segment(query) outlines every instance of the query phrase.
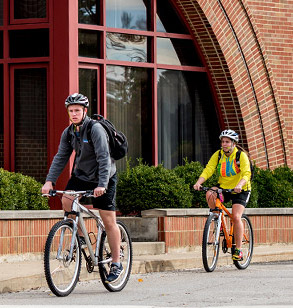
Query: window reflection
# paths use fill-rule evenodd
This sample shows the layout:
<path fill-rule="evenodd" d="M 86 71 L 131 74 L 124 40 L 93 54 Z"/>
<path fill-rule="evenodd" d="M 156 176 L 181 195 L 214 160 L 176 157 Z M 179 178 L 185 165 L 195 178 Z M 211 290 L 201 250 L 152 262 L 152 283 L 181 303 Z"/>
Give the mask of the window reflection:
<path fill-rule="evenodd" d="M 113 33 L 106 33 L 107 40 L 106 38 L 107 59 L 124 61 L 139 62 L 147 62 L 147 39 L 145 36 L 125 34 Z"/>
<path fill-rule="evenodd" d="M 88 115 L 92 115 L 97 113 L 98 95 L 97 82 L 97 70 L 95 69 L 79 69 L 79 92 L 88 97 L 90 104 L 88 110 Z"/>
<path fill-rule="evenodd" d="M 47 14 L 46 13 L 46 0 L 14 0 L 14 18 L 17 19 L 39 18 L 46 18 Z"/>
<path fill-rule="evenodd" d="M 147 7 L 150 0 L 106 0 L 106 23 L 107 27 L 119 28 L 132 29 L 143 30 L 147 30 Z"/>
<path fill-rule="evenodd" d="M 99 32 L 95 31 L 79 29 L 79 35 L 78 39 L 79 49 L 79 56 L 83 57 L 98 58 L 99 58 L 100 54 L 100 47 Z"/>
<path fill-rule="evenodd" d="M 218 144 L 214 142 L 220 132 L 218 122 L 205 73 L 185 72 L 166 70 L 158 70 L 158 141 L 159 163 L 163 163 L 166 168 L 173 168 L 178 165 L 182 165 L 185 158 L 195 161 L 207 162 L 210 156 L 216 149 Z"/>
<path fill-rule="evenodd" d="M 116 66 L 107 66 L 107 116 L 115 125 L 118 129 L 124 132 L 128 139 L 129 145 L 129 149 L 128 158 L 133 158 L 133 163 L 136 158 L 142 157 L 146 163 L 152 164 L 152 93 L 150 85 L 151 76 L 149 70 L 145 68 L 140 68 Z M 126 165 L 126 159 L 122 159 L 117 162 L 118 168 L 124 169 Z"/>
<path fill-rule="evenodd" d="M 176 13 L 174 8 L 173 8 L 170 0 L 157 0 L 157 12 L 156 21 L 157 31 L 160 32 L 178 33 L 181 34 L 188 34 L 188 29 L 187 31 L 186 27 L 181 21 Z"/>
<path fill-rule="evenodd" d="M 202 66 L 201 62 L 194 47 L 192 40 L 175 39 L 161 38 L 157 38 L 157 62 L 161 64 L 178 65 Z"/>
<path fill-rule="evenodd" d="M 78 22 L 82 24 L 91 24 L 96 25 L 100 24 L 99 15 L 100 0 L 79 0 L 78 3 Z"/>

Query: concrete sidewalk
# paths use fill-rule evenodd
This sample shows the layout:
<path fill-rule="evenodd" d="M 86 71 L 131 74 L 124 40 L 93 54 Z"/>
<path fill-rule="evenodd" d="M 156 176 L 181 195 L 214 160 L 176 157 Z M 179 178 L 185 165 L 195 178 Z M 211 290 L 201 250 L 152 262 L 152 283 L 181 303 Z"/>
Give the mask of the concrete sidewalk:
<path fill-rule="evenodd" d="M 42 255 L 27 255 L 25 256 L 8 256 L 0 258 L 0 293 L 33 289 L 41 287 L 48 287 L 44 275 Z M 153 255 L 144 255 L 134 256 L 133 263 L 132 273 L 144 273 L 164 271 L 172 271 L 199 268 L 203 268 L 201 257 L 201 246 L 190 252 L 177 252 Z M 267 245 L 255 246 L 252 261 L 252 263 L 279 261 L 293 261 L 293 245 L 279 244 Z M 83 262 L 82 269 L 81 280 L 99 279 L 98 271 L 90 274 L 86 271 L 85 262 Z M 223 254 L 220 250 L 220 255 L 218 263 L 218 267 L 232 264 L 231 254 Z"/>

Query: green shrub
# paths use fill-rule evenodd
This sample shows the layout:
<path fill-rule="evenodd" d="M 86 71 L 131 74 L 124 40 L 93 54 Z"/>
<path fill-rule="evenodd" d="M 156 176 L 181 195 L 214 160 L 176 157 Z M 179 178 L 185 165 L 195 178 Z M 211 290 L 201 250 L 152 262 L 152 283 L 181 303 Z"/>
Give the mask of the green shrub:
<path fill-rule="evenodd" d="M 0 169 L 0 210 L 40 210 L 49 209 L 48 203 L 47 199 L 42 197 L 40 192 L 43 185 L 31 177 L 23 175 L 19 173 L 9 172 L 1 168 Z"/>
<path fill-rule="evenodd" d="M 292 185 L 293 185 L 293 170 L 286 166 L 281 166 L 272 171 L 274 176 L 277 180 L 283 181 L 287 181 L 288 182 Z"/>
<path fill-rule="evenodd" d="M 293 207 L 293 198 L 292 175 L 292 170 L 286 167 L 280 167 L 272 171 L 268 170 L 256 169 L 254 182 L 257 186 L 258 196 L 258 207 L 262 208 L 279 207 Z"/>
<path fill-rule="evenodd" d="M 189 186 L 190 193 L 192 194 L 192 207 L 204 208 L 207 207 L 206 197 L 204 192 L 195 191 L 193 188 L 193 184 L 194 185 L 201 174 L 204 168 L 202 164 L 199 162 L 189 162 L 185 158 L 184 165 L 175 167 L 174 171 L 179 177 L 183 179 L 185 183 Z M 217 177 L 215 174 L 203 184 L 204 186 L 211 187 L 217 184 Z"/>
<path fill-rule="evenodd" d="M 132 168 L 130 167 L 128 161 L 126 171 L 119 174 L 119 179 L 117 187 L 117 206 L 122 214 L 126 214 L 154 208 L 182 208 L 191 207 L 191 201 L 192 197 L 188 185 L 183 182 L 185 181 L 177 176 L 174 171 L 166 169 L 161 165 L 156 166 L 148 166 L 139 161 L 138 165 Z"/>

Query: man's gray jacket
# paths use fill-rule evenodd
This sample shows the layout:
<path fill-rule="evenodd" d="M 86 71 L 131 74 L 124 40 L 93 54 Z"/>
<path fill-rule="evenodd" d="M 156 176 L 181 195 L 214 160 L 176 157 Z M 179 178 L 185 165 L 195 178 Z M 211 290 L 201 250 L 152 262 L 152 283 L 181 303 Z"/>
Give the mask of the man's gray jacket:
<path fill-rule="evenodd" d="M 98 187 L 103 187 L 107 188 L 109 180 L 116 172 L 115 160 L 110 157 L 108 136 L 101 124 L 97 123 L 91 127 L 91 136 L 92 144 L 89 144 L 87 137 L 87 126 L 91 120 L 87 115 L 79 131 L 80 134 L 79 139 L 75 134 L 73 125 L 67 127 L 62 133 L 58 151 L 53 160 L 47 176 L 46 181 L 50 181 L 55 184 L 66 165 L 74 149 L 76 154 L 76 156 L 73 174 L 78 178 L 84 181 L 92 182 L 96 182 Z M 68 133 L 70 134 L 71 138 L 68 138 Z"/>

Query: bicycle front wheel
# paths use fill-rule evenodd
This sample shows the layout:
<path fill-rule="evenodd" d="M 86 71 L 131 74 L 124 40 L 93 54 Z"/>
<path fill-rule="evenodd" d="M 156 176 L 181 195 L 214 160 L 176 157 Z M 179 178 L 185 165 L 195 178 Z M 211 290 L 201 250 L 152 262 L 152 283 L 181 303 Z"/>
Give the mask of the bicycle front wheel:
<path fill-rule="evenodd" d="M 218 224 L 218 223 L 222 223 L 218 220 L 218 215 L 210 215 L 207 220 L 205 224 L 202 243 L 202 258 L 204 267 L 207 272 L 213 272 L 216 267 L 217 262 L 219 254 L 220 236 L 220 234 L 217 239 L 216 236 L 216 232 Z"/>
<path fill-rule="evenodd" d="M 131 272 L 132 264 L 132 255 L 133 255 L 131 238 L 127 229 L 125 225 L 121 222 L 117 220 L 117 224 L 120 231 L 120 237 L 121 241 L 120 248 L 120 261 L 122 265 L 124 270 L 122 274 L 120 275 L 119 279 L 114 282 L 108 283 L 105 282 L 110 270 L 111 262 L 109 262 L 111 255 L 110 247 L 108 242 L 108 238 L 106 232 L 103 232 L 99 251 L 99 270 L 101 279 L 103 284 L 108 291 L 113 292 L 121 291 L 126 285 L 128 281 Z"/>
<path fill-rule="evenodd" d="M 242 221 L 244 230 L 243 234 L 242 243 L 243 261 L 239 261 L 233 260 L 234 265 L 239 269 L 246 269 L 249 265 L 251 261 L 253 252 L 253 245 L 254 241 L 253 236 L 253 232 L 252 225 L 249 219 L 246 215 L 242 215 Z"/>
<path fill-rule="evenodd" d="M 79 278 L 81 267 L 81 251 L 79 237 L 76 237 L 73 255 L 71 259 L 69 257 L 71 242 L 73 231 L 72 224 L 68 221 L 60 221 L 53 226 L 49 234 L 45 245 L 44 264 L 45 276 L 50 289 L 56 296 L 67 296 L 73 291 Z"/>

